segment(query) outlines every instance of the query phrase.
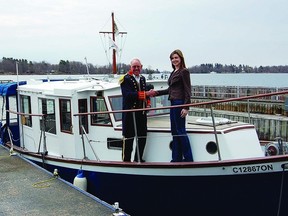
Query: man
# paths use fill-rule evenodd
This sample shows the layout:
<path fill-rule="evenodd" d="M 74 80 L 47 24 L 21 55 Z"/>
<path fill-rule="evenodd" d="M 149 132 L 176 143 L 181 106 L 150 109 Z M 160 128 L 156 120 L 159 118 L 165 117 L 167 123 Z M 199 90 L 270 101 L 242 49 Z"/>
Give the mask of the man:
<path fill-rule="evenodd" d="M 138 109 L 145 108 L 150 106 L 150 102 L 149 97 L 155 95 L 155 93 L 152 89 L 148 91 L 146 84 L 146 80 L 144 76 L 140 75 L 142 69 L 142 65 L 139 59 L 133 59 L 130 64 L 130 71 L 125 74 L 119 81 L 121 85 L 121 89 L 123 97 L 123 110 L 134 109 Z M 123 146 L 122 157 L 123 161 L 127 162 L 131 162 L 131 155 L 133 148 L 133 144 L 134 138 L 137 133 L 138 140 L 136 140 L 136 144 L 138 144 L 138 148 L 136 146 L 136 150 L 134 158 L 134 162 L 146 162 L 143 158 L 143 154 L 146 143 L 147 129 L 147 115 L 145 111 L 139 111 L 135 112 L 122 112 L 122 133 L 124 137 L 123 142 Z M 139 154 L 140 158 L 138 158 L 138 150 L 139 148 Z M 133 114 L 135 114 L 135 119 L 133 119 Z M 136 127 L 136 134 L 135 132 L 135 127 Z M 136 121 L 136 126 L 134 124 Z"/>

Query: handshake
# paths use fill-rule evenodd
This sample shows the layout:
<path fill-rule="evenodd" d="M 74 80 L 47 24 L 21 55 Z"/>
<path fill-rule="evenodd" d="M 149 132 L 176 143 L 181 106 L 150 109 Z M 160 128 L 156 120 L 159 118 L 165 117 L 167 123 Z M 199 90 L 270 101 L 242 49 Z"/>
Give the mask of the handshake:
<path fill-rule="evenodd" d="M 149 89 L 151 90 L 145 92 L 147 98 L 148 97 L 153 97 L 157 95 L 159 93 L 153 89 Z"/>
<path fill-rule="evenodd" d="M 158 95 L 158 92 L 154 90 L 154 86 L 152 84 L 148 84 L 146 88 L 147 91 L 145 93 L 147 98 L 148 97 L 153 97 Z"/>

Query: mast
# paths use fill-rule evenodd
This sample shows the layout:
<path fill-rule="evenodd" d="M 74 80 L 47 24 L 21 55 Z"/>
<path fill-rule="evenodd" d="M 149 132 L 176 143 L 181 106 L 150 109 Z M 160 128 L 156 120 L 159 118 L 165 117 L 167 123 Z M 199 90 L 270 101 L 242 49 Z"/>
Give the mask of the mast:
<path fill-rule="evenodd" d="M 101 31 L 98 33 L 107 34 L 112 34 L 112 39 L 114 44 L 116 44 L 115 41 L 115 37 L 117 33 L 117 35 L 120 34 L 127 34 L 127 32 L 119 32 L 118 29 L 116 30 L 117 27 L 115 21 L 114 16 L 114 12 L 112 12 L 112 29 L 111 33 L 110 31 Z M 113 74 L 116 74 L 117 72 L 117 67 L 116 54 L 116 50 L 117 49 L 113 48 L 112 53 L 112 68 Z"/>
<path fill-rule="evenodd" d="M 116 50 L 114 49 L 111 51 L 113 52 L 112 55 L 112 68 L 113 74 L 116 74 L 117 72 L 116 57 Z M 112 39 L 114 42 L 115 44 L 115 23 L 114 18 L 114 14 L 112 11 Z"/>

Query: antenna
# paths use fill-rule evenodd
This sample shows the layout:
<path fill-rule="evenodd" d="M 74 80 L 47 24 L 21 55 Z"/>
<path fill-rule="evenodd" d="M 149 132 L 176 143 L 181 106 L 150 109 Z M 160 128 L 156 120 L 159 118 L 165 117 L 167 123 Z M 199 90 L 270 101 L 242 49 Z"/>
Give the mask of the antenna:
<path fill-rule="evenodd" d="M 90 76 L 89 69 L 87 61 L 87 60 L 86 56 L 84 59 L 85 59 L 86 66 L 86 70 L 89 78 Z"/>

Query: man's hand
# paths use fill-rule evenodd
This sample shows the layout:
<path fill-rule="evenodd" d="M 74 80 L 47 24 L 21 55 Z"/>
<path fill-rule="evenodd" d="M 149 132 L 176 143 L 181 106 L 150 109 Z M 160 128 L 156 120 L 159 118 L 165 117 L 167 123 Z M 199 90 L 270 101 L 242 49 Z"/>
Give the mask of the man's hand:
<path fill-rule="evenodd" d="M 156 91 L 153 90 L 155 89 L 149 89 L 151 90 L 144 92 L 146 93 L 146 97 L 154 97 L 156 95 Z"/>

